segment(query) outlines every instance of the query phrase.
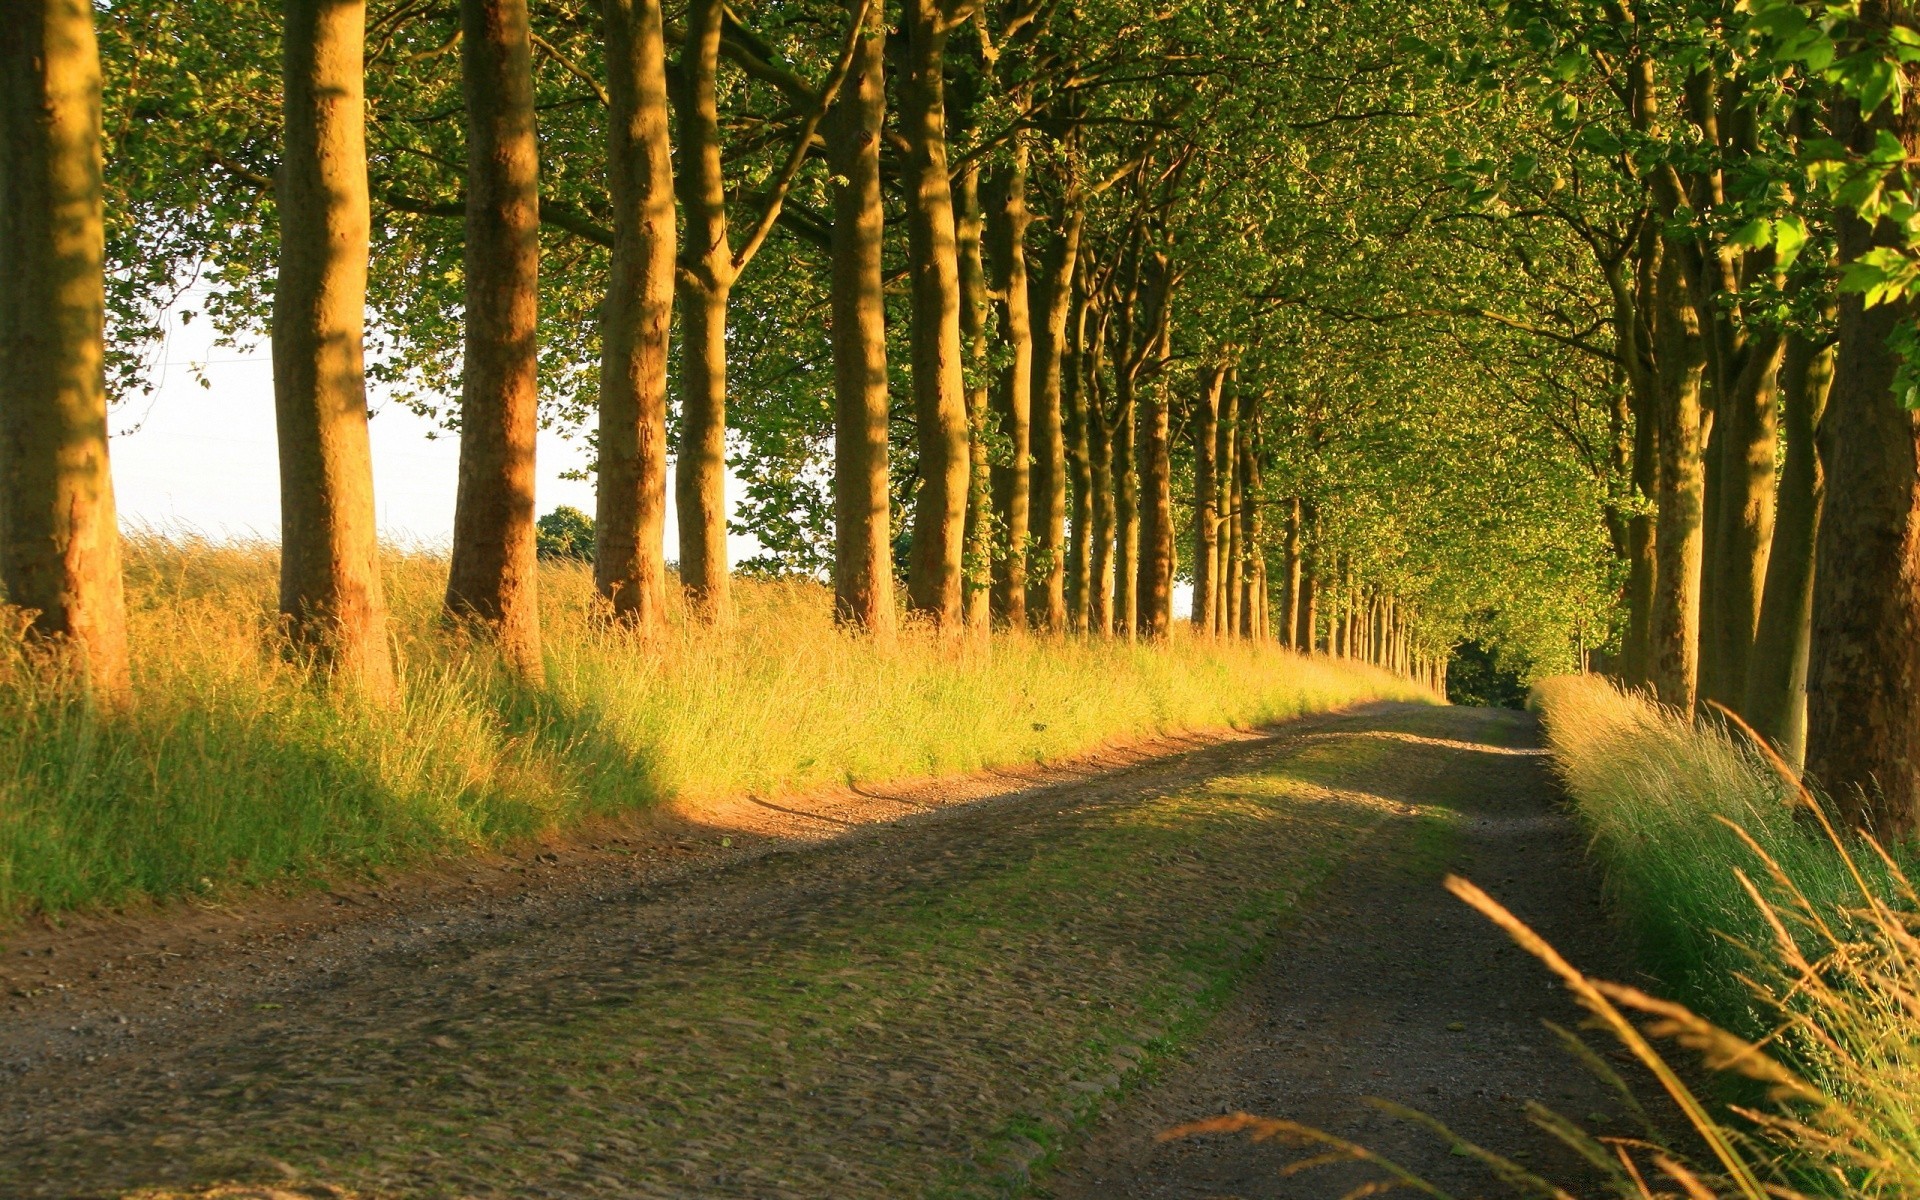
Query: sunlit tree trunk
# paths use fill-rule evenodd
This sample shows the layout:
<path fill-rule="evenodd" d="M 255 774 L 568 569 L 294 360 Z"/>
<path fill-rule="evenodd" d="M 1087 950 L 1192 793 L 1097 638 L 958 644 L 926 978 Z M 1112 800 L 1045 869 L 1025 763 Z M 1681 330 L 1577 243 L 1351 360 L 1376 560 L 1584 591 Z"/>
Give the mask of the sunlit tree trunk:
<path fill-rule="evenodd" d="M 5 0 L 0 3 L 0 577 L 9 603 L 33 613 L 31 635 L 71 650 L 95 698 L 113 707 L 127 703 L 130 683 L 119 541 L 108 455 L 104 357 L 104 255 L 100 75 L 91 4 L 84 0 Z"/>
<path fill-rule="evenodd" d="M 889 405 L 882 264 L 884 222 L 879 153 L 885 109 L 884 72 L 885 24 L 882 6 L 870 4 L 850 69 L 823 126 L 829 163 L 835 176 L 832 242 L 832 341 L 835 369 L 835 594 L 838 619 L 883 636 L 895 625 L 888 466 Z M 865 0 L 849 0 L 850 11 L 859 12 Z"/>
<path fill-rule="evenodd" d="M 595 587 L 619 623 L 651 636 L 665 629 L 666 580 L 664 554 L 667 460 L 667 384 L 670 327 L 675 286 L 676 220 L 662 16 L 659 0 L 602 0 L 608 79 L 608 173 L 614 235 L 608 289 L 601 312 L 602 346 L 597 443 L 595 553 Z"/>
<path fill-rule="evenodd" d="M 1220 401 L 1225 379 L 1225 368 L 1217 366 L 1208 374 L 1196 402 L 1192 424 L 1194 452 L 1194 546 L 1192 622 L 1198 632 L 1213 634 L 1217 623 L 1219 549 L 1219 491 L 1216 468 Z"/>
<path fill-rule="evenodd" d="M 681 326 L 680 417 L 675 466 L 675 494 L 681 583 L 694 617 L 719 622 L 727 620 L 730 605 L 725 496 L 727 371 L 726 329 L 730 291 L 736 276 L 729 234 L 718 107 L 719 58 L 725 6 L 722 0 L 690 0 L 676 83 L 678 151 L 674 178 L 685 226 L 677 272 Z"/>
<path fill-rule="evenodd" d="M 1279 640 L 1290 649 L 1298 649 L 1298 618 L 1301 595 L 1302 573 L 1302 501 L 1296 496 L 1289 500 L 1284 548 L 1283 587 Z"/>
<path fill-rule="evenodd" d="M 1004 458 L 991 465 L 991 486 L 996 523 L 1003 528 L 1004 543 L 996 542 L 992 573 L 991 606 L 995 622 L 1017 630 L 1026 625 L 1027 558 L 1030 547 L 1030 484 L 1034 347 L 1025 241 L 1031 220 L 1026 199 L 1028 149 L 1023 139 L 1015 138 L 1009 165 L 993 173 L 989 180 L 985 234 L 994 295 L 999 306 L 1000 334 L 1010 361 L 995 377 L 991 400 L 1004 444 Z"/>
<path fill-rule="evenodd" d="M 1239 512 L 1241 552 L 1247 563 L 1242 569 L 1243 589 L 1238 630 L 1242 637 L 1253 638 L 1263 635 L 1266 622 L 1265 574 L 1261 493 L 1262 487 L 1257 453 L 1259 418 L 1259 400 L 1257 396 L 1243 396 L 1239 402 L 1237 445 L 1237 490 L 1240 494 Z"/>
<path fill-rule="evenodd" d="M 1050 239 L 1033 291 L 1035 318 L 1033 344 L 1031 507 L 1034 539 L 1029 571 L 1028 613 L 1035 627 L 1057 632 L 1080 624 L 1071 617 L 1066 599 L 1070 566 L 1066 543 L 1068 480 L 1067 416 L 1065 410 L 1065 360 L 1083 216 L 1076 203 L 1067 212 L 1063 228 Z"/>
<path fill-rule="evenodd" d="M 1219 419 L 1216 440 L 1218 518 L 1221 523 L 1220 553 L 1221 559 L 1216 581 L 1219 594 L 1215 610 L 1215 631 L 1222 636 L 1232 636 L 1239 628 L 1241 573 L 1244 558 L 1239 517 L 1241 495 L 1237 466 L 1239 458 L 1239 391 L 1230 372 L 1223 383 L 1219 404 Z"/>
<path fill-rule="evenodd" d="M 1112 465 L 1113 423 L 1108 419 L 1103 390 L 1105 319 L 1096 321 L 1092 340 L 1086 343 L 1085 382 L 1087 400 L 1090 476 L 1092 487 L 1092 532 L 1090 562 L 1091 583 L 1089 613 L 1089 631 L 1104 637 L 1114 633 L 1114 555 L 1118 522 Z"/>
<path fill-rule="evenodd" d="M 914 609 L 942 628 L 956 629 L 962 617 L 962 560 L 968 472 L 968 435 L 959 327 L 960 306 L 953 206 L 948 172 L 943 70 L 947 14 L 939 0 L 905 0 L 903 20 L 907 66 L 899 87 L 900 130 L 908 148 L 904 165 L 912 311 L 911 338 L 920 484 L 914 517 L 908 592 Z"/>
<path fill-rule="evenodd" d="M 1715 429 L 1721 434 L 1716 526 L 1709 534 L 1718 542 L 1714 560 L 1713 611 L 1703 616 L 1702 632 L 1711 647 L 1714 667 L 1710 682 L 1703 669 L 1702 695 L 1736 709 L 1742 704 L 1758 624 L 1775 516 L 1778 374 L 1783 337 L 1770 331 L 1753 335 L 1741 372 L 1716 402 Z"/>
<path fill-rule="evenodd" d="M 990 450 L 992 416 L 989 397 L 988 328 L 990 297 L 983 253 L 984 223 L 977 166 L 970 166 L 959 175 L 955 200 L 961 335 L 972 376 L 965 389 L 969 434 L 969 461 L 963 580 L 963 615 L 968 628 L 986 632 L 991 621 L 991 575 L 997 529 L 992 496 Z"/>
<path fill-rule="evenodd" d="M 1796 334 L 1788 339 L 1781 375 L 1785 453 L 1778 484 L 1778 502 L 1757 633 L 1747 675 L 1745 701 L 1739 711 L 1757 732 L 1773 741 L 1790 762 L 1799 765 L 1805 758 L 1808 645 L 1811 621 L 1814 554 L 1824 488 L 1816 437 L 1833 377 L 1832 345 L 1821 345 Z"/>
<path fill-rule="evenodd" d="M 1698 314 L 1690 301 L 1679 255 L 1669 246 L 1662 260 L 1656 334 L 1659 343 L 1660 413 L 1657 483 L 1656 574 L 1651 625 L 1651 682 L 1659 700 L 1690 713 L 1696 700 L 1704 507 L 1704 448 L 1711 418 L 1703 412 L 1701 390 L 1705 354 Z"/>
<path fill-rule="evenodd" d="M 535 449 L 538 418 L 537 369 L 538 263 L 538 148 L 534 122 L 530 31 L 525 0 L 462 0 L 462 55 L 468 136 L 464 374 L 461 407 L 459 478 L 446 606 L 452 614 L 490 632 L 509 666 L 527 677 L 542 674 L 537 600 L 534 517 Z"/>
<path fill-rule="evenodd" d="M 1808 689 L 1808 773 L 1835 798 L 1849 822 L 1869 825 L 1886 839 L 1910 836 L 1920 815 L 1920 411 L 1904 408 L 1894 386 L 1900 362 L 1890 338 L 1916 319 L 1916 304 L 1906 300 L 1864 309 L 1860 295 L 1848 294 L 1840 302 L 1835 373 L 1821 433 L 1827 447 L 1826 494 L 1818 531 Z M 1837 132 L 1861 151 L 1885 130 L 1899 138 L 1910 161 L 1920 153 L 1920 111 L 1910 104 L 1893 117 L 1886 105 L 1865 121 L 1843 111 Z M 1902 245 L 1902 233 L 1891 219 L 1875 230 L 1849 215 L 1840 220 L 1841 261 L 1851 261 L 1874 246 Z M 1911 11 L 1878 0 L 1863 7 L 1863 19 L 1884 27 L 1896 14 L 1910 25 Z"/>
<path fill-rule="evenodd" d="M 366 165 L 363 52 L 366 10 L 361 0 L 289 0 L 284 9 L 283 84 L 283 151 L 276 193 L 280 217 L 280 250 L 274 297 L 272 344 L 282 519 L 280 610 L 294 641 L 311 652 L 337 682 L 385 702 L 395 689 L 380 571 L 364 373 L 363 333 L 370 232 L 370 205 Z"/>

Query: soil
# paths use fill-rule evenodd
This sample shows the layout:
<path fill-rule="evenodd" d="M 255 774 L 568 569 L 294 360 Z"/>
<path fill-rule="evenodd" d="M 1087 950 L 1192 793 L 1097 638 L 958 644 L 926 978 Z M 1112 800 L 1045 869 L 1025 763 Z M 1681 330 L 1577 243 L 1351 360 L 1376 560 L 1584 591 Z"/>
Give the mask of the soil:
<path fill-rule="evenodd" d="M 0 1195 L 79 1197 L 241 1182 L 220 1196 L 990 1196 L 1334 1196 L 1352 1184 L 1338 1172 L 1280 1176 L 1289 1150 L 1227 1137 L 1154 1143 L 1170 1124 L 1238 1109 L 1303 1120 L 1364 1140 L 1467 1192 L 1485 1184 L 1473 1163 L 1361 1106 L 1369 1092 L 1435 1111 L 1466 1135 L 1561 1166 L 1517 1110 L 1537 1095 L 1576 1117 L 1618 1110 L 1560 1055 L 1538 1021 L 1578 1019 L 1540 969 L 1438 888 L 1449 865 L 1484 884 L 1586 967 L 1622 971 L 1572 824 L 1558 812 L 1530 718 L 1514 712 L 1381 705 L 1253 733 L 1139 747 L 1052 770 L 767 803 L 600 831 L 589 841 L 347 890 L 11 933 L 0 987 L 12 992 L 0 1031 Z"/>

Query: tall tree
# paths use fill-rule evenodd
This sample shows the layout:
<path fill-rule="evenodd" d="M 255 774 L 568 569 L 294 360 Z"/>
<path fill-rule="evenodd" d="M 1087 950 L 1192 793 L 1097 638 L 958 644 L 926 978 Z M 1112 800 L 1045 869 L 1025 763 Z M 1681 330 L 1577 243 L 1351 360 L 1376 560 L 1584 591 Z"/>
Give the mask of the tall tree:
<path fill-rule="evenodd" d="M 1825 497 L 1817 539 L 1808 694 L 1807 772 L 1833 795 L 1848 818 L 1890 837 L 1910 835 L 1920 823 L 1920 410 L 1904 406 L 1898 385 L 1904 364 L 1895 338 L 1916 319 L 1920 304 L 1906 295 L 1869 307 L 1858 293 L 1843 297 L 1839 310 L 1837 360 L 1822 432 L 1830 448 Z M 1895 106 L 1882 97 L 1868 113 L 1853 98 L 1841 101 L 1835 132 L 1858 153 L 1871 152 L 1884 135 L 1897 139 L 1910 165 L 1920 153 L 1920 105 Z M 1842 262 L 1857 260 L 1874 249 L 1904 246 L 1905 233 L 1892 216 L 1873 222 L 1843 210 L 1839 230 Z M 1884 29 L 1896 19 L 1911 26 L 1915 14 L 1902 0 L 1867 0 L 1860 16 L 1869 29 Z M 1907 67 L 1907 87 L 1914 83 L 1914 68 Z"/>
<path fill-rule="evenodd" d="M 614 236 L 607 292 L 601 309 L 602 347 L 597 445 L 595 584 L 618 622 L 645 633 L 656 633 L 666 626 L 664 541 L 669 338 L 675 283 L 676 231 L 663 18 L 659 0 L 602 0 L 607 68 L 607 163 Z"/>
<path fill-rule="evenodd" d="M 964 6 L 944 0 L 905 0 L 906 69 L 899 83 L 900 132 L 906 144 L 905 179 L 910 268 L 912 373 L 919 456 L 919 488 L 914 516 L 909 591 L 913 607 L 942 629 L 955 629 L 961 620 L 963 550 L 969 447 L 960 343 L 958 266 L 946 136 L 944 70 L 947 39 Z"/>
<path fill-rule="evenodd" d="M 282 514 L 280 610 L 295 641 L 313 652 L 337 680 L 384 701 L 394 692 L 374 504 L 363 349 L 370 229 L 364 98 L 365 0 L 289 0 L 285 7 L 283 63 L 283 151 L 277 189 L 281 232 L 272 343 Z"/>
<path fill-rule="evenodd" d="M 125 702 L 130 686 L 118 533 L 108 458 L 104 350 L 105 305 L 100 69 L 91 4 L 84 0 L 5 0 L 0 5 L 0 398 L 0 579 L 10 603 L 33 613 L 31 633 L 74 650 L 94 694 L 111 704 Z"/>
<path fill-rule="evenodd" d="M 884 70 L 885 27 L 883 10 L 865 0 L 848 0 L 861 27 L 852 64 L 825 129 L 834 190 L 832 247 L 832 338 L 835 373 L 835 444 L 834 461 L 836 610 L 841 619 L 881 635 L 890 632 L 895 624 L 888 478 L 888 390 L 882 264 L 884 217 L 881 188 L 880 149 L 885 109 Z"/>
<path fill-rule="evenodd" d="M 1005 442 L 1004 460 L 992 463 L 991 482 L 997 537 L 993 561 L 992 610 L 996 621 L 1018 630 L 1026 625 L 1026 592 L 1031 513 L 1030 478 L 1034 344 L 1025 240 L 1032 219 L 1027 206 L 1028 149 L 1024 139 L 1016 137 L 1006 165 L 992 172 L 987 182 L 984 237 L 1000 319 L 999 328 L 1009 361 L 996 377 L 991 397 L 999 435 Z"/>
<path fill-rule="evenodd" d="M 530 29 L 526 0 L 462 0 L 461 52 L 468 135 L 466 246 L 465 363 L 460 418 L 460 465 L 447 605 L 451 612 L 490 631 L 511 668 L 533 678 L 542 673 L 536 582 L 534 461 L 538 419 L 538 151 L 533 102 Z"/>
<path fill-rule="evenodd" d="M 1223 364 L 1209 370 L 1202 386 L 1191 425 L 1194 451 L 1194 545 L 1192 622 L 1198 632 L 1214 634 L 1217 618 L 1220 523 L 1216 471 L 1220 399 L 1226 372 Z"/>

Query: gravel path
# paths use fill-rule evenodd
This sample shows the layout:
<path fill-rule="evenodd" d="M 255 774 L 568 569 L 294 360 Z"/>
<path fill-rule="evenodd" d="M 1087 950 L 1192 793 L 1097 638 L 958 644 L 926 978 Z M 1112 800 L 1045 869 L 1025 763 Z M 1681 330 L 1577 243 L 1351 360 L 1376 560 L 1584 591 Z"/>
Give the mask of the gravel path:
<path fill-rule="evenodd" d="M 386 907 L 194 932 L 173 959 L 163 922 L 126 931 L 138 954 L 116 956 L 113 929 L 35 949 L 0 1027 L 0 1196 L 178 1195 L 237 1180 L 244 1196 L 993 1197 L 1030 1189 L 1062 1197 L 1340 1195 L 1337 1173 L 1280 1179 L 1284 1150 L 1221 1138 L 1155 1147 L 1152 1134 L 1177 1121 L 1238 1109 L 1303 1119 L 1366 1138 L 1458 1183 L 1466 1163 L 1356 1106 L 1369 1091 L 1426 1107 L 1495 1144 L 1522 1144 L 1516 1102 L 1537 1095 L 1581 1116 L 1605 1101 L 1563 1062 L 1537 1018 L 1573 1019 L 1541 974 L 1437 888 L 1444 867 L 1463 867 L 1589 966 L 1617 967 L 1570 824 L 1556 812 L 1529 718 L 1518 714 L 1383 704 L 1110 770 L 1087 769 L 983 798 L 978 785 L 887 798 L 915 814 L 886 824 L 815 812 L 815 840 L 761 836 L 720 855 L 718 835 L 634 853 L 532 860 L 506 869 L 512 884 L 401 888 Z"/>
<path fill-rule="evenodd" d="M 1389 1117 L 1365 1102 L 1375 1096 L 1434 1115 L 1467 1140 L 1507 1154 L 1557 1182 L 1586 1179 L 1578 1160 L 1528 1124 L 1521 1105 L 1535 1099 L 1604 1133 L 1632 1133 L 1615 1095 L 1574 1063 L 1544 1022 L 1575 1028 L 1581 1015 L 1561 988 L 1485 920 L 1442 891 L 1435 871 L 1404 871 L 1393 858 L 1357 858 L 1177 1066 L 1106 1114 L 1085 1146 L 1050 1180 L 1045 1194 L 1063 1200 L 1180 1200 L 1342 1196 L 1379 1173 L 1355 1164 L 1284 1173 L 1303 1150 L 1223 1134 L 1159 1143 L 1156 1133 L 1197 1118 L 1237 1112 L 1284 1118 L 1338 1134 L 1393 1159 L 1457 1195 L 1498 1191 L 1489 1172 L 1428 1131 Z M 1576 827 L 1548 802 L 1556 791 L 1531 717 L 1516 712 L 1456 709 L 1454 766 L 1439 798 L 1460 815 L 1448 868 L 1481 884 L 1587 971 L 1616 979 L 1631 971 L 1610 929 Z"/>

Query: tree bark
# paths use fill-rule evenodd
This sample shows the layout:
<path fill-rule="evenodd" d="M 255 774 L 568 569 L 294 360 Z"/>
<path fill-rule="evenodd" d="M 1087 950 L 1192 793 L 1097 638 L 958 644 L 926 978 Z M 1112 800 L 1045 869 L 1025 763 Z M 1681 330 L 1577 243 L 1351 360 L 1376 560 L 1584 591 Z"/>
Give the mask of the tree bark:
<path fill-rule="evenodd" d="M 1652 396 L 1636 396 L 1634 408 L 1635 426 L 1631 489 L 1640 506 L 1627 520 L 1628 576 L 1626 587 L 1627 628 L 1623 638 L 1622 675 L 1629 686 L 1651 684 L 1651 626 L 1657 570 L 1655 547 L 1657 502 L 1658 424 L 1658 403 Z"/>
<path fill-rule="evenodd" d="M 1067 551 L 1066 586 L 1070 627 L 1077 632 L 1088 632 L 1092 589 L 1091 557 L 1094 503 L 1088 393 L 1083 374 L 1083 350 L 1086 313 L 1085 305 L 1075 298 L 1069 326 L 1072 335 L 1060 353 L 1062 404 L 1064 412 L 1065 458 L 1072 485 L 1072 511 Z"/>
<path fill-rule="evenodd" d="M 1010 164 L 990 176 L 985 216 L 985 237 L 994 295 L 1000 307 L 1000 331 L 1011 360 L 995 378 L 991 398 L 1004 446 L 1003 458 L 990 464 L 994 514 L 1005 540 L 996 539 L 992 574 L 991 609 L 995 622 L 1017 630 L 1026 625 L 1027 559 L 1030 547 L 1030 484 L 1034 348 L 1025 242 L 1031 219 L 1026 200 L 1028 150 L 1024 141 L 1015 138 Z"/>
<path fill-rule="evenodd" d="M 724 623 L 730 608 L 725 501 L 727 369 L 726 332 L 729 295 L 736 276 L 728 228 L 717 95 L 721 36 L 726 7 L 721 0 L 690 0 L 677 82 L 679 152 L 675 182 L 686 227 L 676 276 L 681 318 L 680 420 L 675 469 L 680 579 L 692 616 Z"/>
<path fill-rule="evenodd" d="M 459 479 L 446 606 L 452 614 L 490 632 L 508 666 L 529 678 L 542 675 L 534 523 L 535 448 L 538 418 L 537 369 L 538 265 L 538 150 L 534 120 L 530 33 L 526 0 L 462 0 L 462 53 L 468 134 L 464 375 L 462 395 Z"/>
<path fill-rule="evenodd" d="M 1258 396 L 1242 396 L 1238 403 L 1236 490 L 1239 494 L 1240 541 L 1246 564 L 1243 568 L 1243 596 L 1240 608 L 1239 633 L 1246 638 L 1263 637 L 1267 626 L 1261 494 L 1262 484 L 1257 452 L 1260 404 Z"/>
<path fill-rule="evenodd" d="M 824 127 L 828 161 L 835 179 L 832 242 L 832 341 L 835 371 L 835 611 L 840 621 L 884 637 L 895 625 L 888 462 L 889 405 L 882 263 L 884 219 L 880 169 L 880 147 L 885 109 L 884 70 L 885 22 L 882 6 L 870 5 L 850 69 Z M 864 0 L 849 0 L 849 11 L 860 12 Z"/>
<path fill-rule="evenodd" d="M 1034 308 L 1038 318 L 1034 325 L 1032 383 L 1032 464 L 1029 487 L 1034 537 L 1028 571 L 1028 611 L 1034 627 L 1058 633 L 1073 625 L 1066 601 L 1068 569 L 1066 538 L 1068 495 L 1067 419 L 1064 410 L 1064 368 L 1083 215 L 1078 203 L 1070 201 L 1064 225 L 1050 240 L 1034 288 Z"/>
<path fill-rule="evenodd" d="M 1132 640 L 1139 630 L 1138 571 L 1140 543 L 1139 492 L 1136 453 L 1136 410 L 1134 382 L 1125 368 L 1116 371 L 1116 390 L 1118 394 L 1118 413 L 1112 429 L 1111 442 L 1115 499 L 1116 532 L 1113 618 L 1115 635 Z"/>
<path fill-rule="evenodd" d="M 1797 766 L 1805 762 L 1806 680 L 1812 601 L 1814 554 L 1825 485 L 1817 451 L 1817 436 L 1833 374 L 1833 347 L 1819 345 L 1806 336 L 1794 335 L 1788 339 L 1781 375 L 1785 453 L 1778 485 L 1778 501 L 1757 632 L 1747 675 L 1741 714 L 1758 733 L 1774 742 L 1786 759 Z"/>
<path fill-rule="evenodd" d="M 1233 636 L 1239 628 L 1239 618 L 1242 564 L 1244 559 L 1239 512 L 1241 497 L 1238 469 L 1239 395 L 1233 376 L 1230 372 L 1222 389 L 1215 456 L 1218 466 L 1217 507 L 1223 535 L 1220 541 L 1221 560 L 1217 574 L 1216 631 L 1223 637 Z"/>
<path fill-rule="evenodd" d="M 1172 516 L 1170 418 L 1163 380 L 1157 376 L 1150 381 L 1140 402 L 1139 447 L 1141 497 L 1138 572 L 1139 633 L 1159 640 L 1170 632 L 1172 620 L 1172 587 L 1174 568 L 1174 532 Z"/>
<path fill-rule="evenodd" d="M 957 629 L 962 615 L 962 562 L 968 464 L 968 434 L 960 346 L 958 273 L 952 200 L 947 161 L 943 68 L 948 16 L 940 0 L 904 0 L 907 69 L 900 85 L 901 132 L 908 146 L 905 174 L 912 306 L 911 342 L 919 459 L 919 488 L 914 519 L 909 591 L 913 608 L 942 629 Z"/>
<path fill-rule="evenodd" d="M 608 289 L 601 314 L 602 345 L 597 444 L 595 547 L 595 585 L 617 623 L 651 636 L 666 627 L 664 528 L 666 505 L 668 360 L 675 283 L 676 219 L 662 13 L 659 0 L 602 0 L 608 77 L 608 169 L 614 233 Z"/>
<path fill-rule="evenodd" d="M 1698 314 L 1689 297 L 1679 254 L 1670 245 L 1662 257 L 1658 323 L 1661 414 L 1658 435 L 1658 504 L 1654 601 L 1651 622 L 1651 681 L 1658 699 L 1690 714 L 1696 701 L 1699 641 L 1700 587 L 1704 534 L 1704 448 L 1711 418 L 1703 412 L 1701 390 L 1706 353 Z"/>
<path fill-rule="evenodd" d="M 364 0 L 289 0 L 285 7 L 283 66 L 283 152 L 276 193 L 280 217 L 279 260 L 274 298 L 272 347 L 282 518 L 280 609 L 289 633 L 337 682 L 385 703 L 395 692 L 379 557 L 364 372 L 363 334 L 370 233 L 370 203 L 365 149 Z"/>
<path fill-rule="evenodd" d="M 969 433 L 969 467 L 963 565 L 963 614 L 966 627 L 984 632 L 990 628 L 992 576 L 995 553 L 996 525 L 992 486 L 991 450 L 993 418 L 989 397 L 988 332 L 990 297 L 983 251 L 985 221 L 980 196 L 978 168 L 970 165 L 959 177 L 955 216 L 960 304 L 960 327 L 971 376 L 966 382 L 966 403 Z"/>
<path fill-rule="evenodd" d="M 102 177 L 100 71 L 91 4 L 84 0 L 5 0 L 0 5 L 0 579 L 10 603 L 33 613 L 29 634 L 72 652 L 93 697 L 114 708 L 129 701 L 130 681 L 119 541 L 109 463 L 104 365 L 104 222 Z"/>
<path fill-rule="evenodd" d="M 1196 404 L 1193 426 L 1194 450 L 1195 512 L 1192 622 L 1197 631 L 1210 635 L 1216 631 L 1219 556 L 1219 491 L 1216 468 L 1220 401 L 1226 374 L 1224 366 L 1217 366 L 1209 373 Z"/>
<path fill-rule="evenodd" d="M 1710 681 L 1703 670 L 1703 695 L 1735 709 L 1742 703 L 1758 624 L 1775 516 L 1778 374 L 1783 338 L 1775 331 L 1753 334 L 1741 372 L 1716 402 L 1715 428 L 1721 436 L 1714 563 L 1713 610 L 1703 618 L 1703 633 L 1712 646 L 1713 671 Z"/>
<path fill-rule="evenodd" d="M 1883 840 L 1911 836 L 1920 815 L 1920 411 L 1904 408 L 1894 386 L 1900 364 L 1890 336 L 1917 316 L 1912 301 L 1885 303 L 1868 310 L 1854 293 L 1840 301 L 1835 373 L 1821 432 L 1828 448 L 1825 500 L 1817 540 L 1808 694 L 1808 773 L 1834 797 L 1848 822 L 1872 828 Z M 1920 115 L 1910 104 L 1896 118 L 1884 107 L 1864 120 L 1843 111 L 1837 131 L 1857 149 L 1866 149 L 1883 129 L 1899 138 L 1910 160 L 1920 152 Z M 1874 230 L 1849 214 L 1840 219 L 1840 261 L 1851 261 L 1873 246 L 1901 244 L 1901 234 L 1890 219 Z M 1886 23 L 1894 10 L 1882 0 L 1863 7 L 1863 20 Z"/>
<path fill-rule="evenodd" d="M 1280 626 L 1281 630 L 1280 640 L 1288 649 L 1298 649 L 1297 630 L 1302 578 L 1302 501 L 1296 496 L 1289 501 L 1285 546 L 1283 597 Z"/>

